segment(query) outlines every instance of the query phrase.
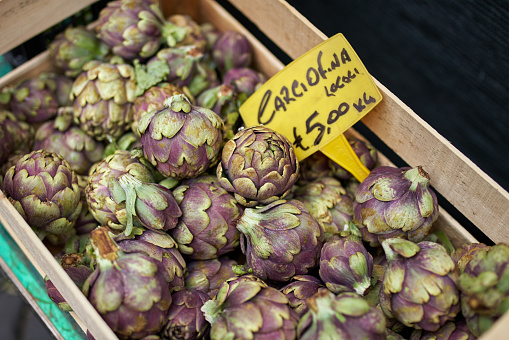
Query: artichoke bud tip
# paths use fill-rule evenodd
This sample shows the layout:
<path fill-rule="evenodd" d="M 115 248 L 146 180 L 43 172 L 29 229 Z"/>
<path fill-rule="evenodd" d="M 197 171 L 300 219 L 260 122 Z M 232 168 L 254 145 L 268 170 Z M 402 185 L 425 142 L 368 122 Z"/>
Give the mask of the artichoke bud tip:
<path fill-rule="evenodd" d="M 188 98 L 183 94 L 178 94 L 167 98 L 164 102 L 164 106 L 176 112 L 180 112 L 189 113 L 191 110 L 191 104 Z"/>
<path fill-rule="evenodd" d="M 417 185 L 422 184 L 420 185 L 426 186 L 429 184 L 430 178 L 429 174 L 428 174 L 420 165 L 416 167 L 409 170 L 405 172 L 404 176 L 410 181 L 412 182 L 412 184 L 410 188 L 410 190 L 415 191 L 417 187 Z"/>

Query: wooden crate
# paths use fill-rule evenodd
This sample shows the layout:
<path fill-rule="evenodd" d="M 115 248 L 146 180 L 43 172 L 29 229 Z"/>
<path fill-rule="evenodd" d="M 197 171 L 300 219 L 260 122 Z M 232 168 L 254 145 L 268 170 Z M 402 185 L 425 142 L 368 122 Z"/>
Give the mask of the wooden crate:
<path fill-rule="evenodd" d="M 495 242 L 509 243 L 509 234 L 506 227 L 509 223 L 509 194 L 381 84 L 375 80 L 384 99 L 361 121 L 407 163 L 413 166 L 422 165 L 430 175 L 433 187 L 488 237 Z M 35 234 L 4 196 L 0 192 L 0 221 L 34 265 L 41 275 L 48 275 L 74 310 L 73 315 L 83 329 L 88 329 L 98 339 L 116 339 L 115 335 L 65 273 Z M 263 0 L 256 1 L 230 0 L 240 11 L 292 58 L 296 58 L 328 38 L 285 1 Z M 254 47 L 254 64 L 257 69 L 270 77 L 285 66 L 263 45 L 222 7 L 213 0 L 161 0 L 164 14 L 177 13 L 189 14 L 198 22 L 210 22 L 221 30 L 234 29 L 246 35 Z M 43 12 L 60 14 L 49 19 L 39 20 L 34 27 L 25 27 L 22 22 L 27 22 L 27 15 L 21 12 L 33 13 L 42 10 L 38 1 L 25 1 L 5 0 L 0 3 L 0 13 L 7 13 L 10 25 L 7 29 L 3 19 L 0 28 L 3 37 L 10 36 L 0 44 L 1 53 L 32 36 L 94 1 L 71 2 L 64 0 L 45 0 Z M 0 79 L 0 88 L 45 71 L 53 69 L 47 51 L 38 56 Z M 434 227 L 449 236 L 455 246 L 476 241 L 476 239 L 441 207 L 439 217 Z M 483 339 L 500 339 L 508 329 L 509 313 L 507 313 L 484 335 Z M 387 165 L 393 164 L 384 155 L 380 155 L 381 163 Z M 363 138 L 353 128 L 345 134 Z M 25 4 L 20 12 L 20 4 Z"/>

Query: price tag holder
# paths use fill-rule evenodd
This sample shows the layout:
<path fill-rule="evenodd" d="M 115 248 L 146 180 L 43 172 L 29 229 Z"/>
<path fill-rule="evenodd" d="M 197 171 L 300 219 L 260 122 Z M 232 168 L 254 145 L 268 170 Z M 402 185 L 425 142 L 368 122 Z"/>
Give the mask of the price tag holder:
<path fill-rule="evenodd" d="M 319 149 L 330 158 L 349 171 L 361 182 L 370 173 L 360 161 L 342 134 L 357 122 L 382 100 L 382 96 L 359 58 L 344 36 L 340 33 L 328 39 L 292 62 L 270 79 L 244 102 L 240 109 L 241 116 L 247 126 L 264 125 L 286 136 L 293 143 L 297 158 L 300 162 Z"/>

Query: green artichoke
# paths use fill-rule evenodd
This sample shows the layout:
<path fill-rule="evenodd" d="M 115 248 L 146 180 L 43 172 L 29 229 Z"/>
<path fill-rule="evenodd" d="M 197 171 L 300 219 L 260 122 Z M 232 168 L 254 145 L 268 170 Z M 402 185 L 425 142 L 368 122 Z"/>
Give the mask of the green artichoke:
<path fill-rule="evenodd" d="M 490 247 L 479 248 L 472 256 L 470 260 L 465 266 L 463 271 L 460 276 L 458 286 L 461 293 L 461 307 L 463 315 L 466 319 L 469 328 L 475 336 L 479 336 L 485 332 L 497 319 L 509 310 L 509 245 L 501 243 Z"/>
<path fill-rule="evenodd" d="M 324 230 L 325 242 L 334 235 L 340 234 L 345 229 L 345 225 L 347 225 L 353 221 L 353 202 L 351 198 L 346 195 L 346 191 L 337 179 L 330 177 L 323 177 L 309 182 L 303 182 L 302 185 L 295 185 L 292 189 L 292 197 L 299 200 L 306 205 L 309 210 L 311 215 L 320 223 Z"/>
<path fill-rule="evenodd" d="M 172 301 L 170 289 L 165 277 L 165 270 L 160 262 L 141 252 L 124 253 L 113 240 L 106 228 L 98 228 L 91 232 L 92 243 L 97 263 L 97 267 L 84 284 L 83 291 L 85 295 L 104 320 L 120 339 L 140 339 L 150 335 L 155 335 L 161 331 L 165 324 Z"/>
<path fill-rule="evenodd" d="M 86 63 L 81 74 L 74 81 L 71 96 L 74 102 L 74 122 L 79 126 L 89 135 L 100 141 L 107 139 L 115 139 L 121 136 L 130 126 L 133 120 L 133 109 L 132 104 L 135 98 L 136 88 L 136 83 L 134 75 L 134 68 L 120 60 L 116 59 L 109 62 L 94 60 Z"/>
<path fill-rule="evenodd" d="M 49 44 L 48 48 L 50 55 L 56 66 L 64 70 L 66 75 L 72 77 L 76 77 L 82 72 L 82 68 L 88 61 L 95 60 L 104 60 L 109 51 L 109 47 L 98 39 L 94 33 L 81 26 L 75 27 L 68 27 L 65 31 L 58 34 L 53 41 Z"/>
<path fill-rule="evenodd" d="M 221 161 L 217 167 L 217 176 L 222 186 L 227 190 L 234 193 L 235 197 L 240 204 L 249 207 L 253 207 L 259 204 L 267 204 L 281 199 L 288 195 L 299 174 L 299 164 L 296 158 L 294 148 L 287 138 L 275 131 L 264 126 L 256 126 L 241 130 L 230 140 L 226 143 L 222 151 Z"/>
<path fill-rule="evenodd" d="M 191 259 L 200 260 L 209 260 L 233 251 L 239 245 L 240 233 L 236 228 L 236 224 L 243 211 L 243 207 L 237 203 L 233 196 L 221 187 L 215 176 L 211 175 L 202 175 L 202 176 L 184 181 L 173 192 L 182 212 L 182 216 L 179 220 L 178 225 L 169 232 L 178 244 L 180 251 Z"/>
<path fill-rule="evenodd" d="M 238 264 L 236 260 L 230 259 L 222 255 L 221 257 L 209 260 L 199 261 L 191 261 L 187 267 L 188 272 L 185 280 L 185 284 L 188 289 L 199 290 L 208 294 L 213 300 L 216 296 L 222 283 L 231 278 L 237 276 L 232 269 L 233 266 Z"/>
<path fill-rule="evenodd" d="M 351 235 L 346 237 L 342 237 L 335 235 L 325 242 L 321 250 L 319 276 L 329 290 L 337 294 L 341 292 L 355 292 L 361 296 L 366 294 L 371 285 L 371 276 L 373 268 L 373 258 L 363 245 L 362 240 L 355 236 Z"/>
<path fill-rule="evenodd" d="M 201 291 L 183 288 L 177 291 L 172 294 L 172 304 L 169 310 L 168 319 L 162 333 L 165 337 L 171 340 L 192 340 L 205 338 L 209 332 L 210 324 L 206 321 L 203 313 L 201 309 L 205 302 L 210 300 L 210 296 Z"/>
<path fill-rule="evenodd" d="M 113 229 L 121 231 L 125 230 L 127 223 L 127 217 L 125 204 L 118 204 L 114 199 L 110 189 L 116 179 L 127 172 L 143 182 L 153 183 L 154 179 L 152 171 L 137 159 L 131 156 L 130 152 L 122 150 L 117 150 L 114 154 L 107 157 L 100 162 L 95 164 L 91 167 L 87 185 L 85 189 L 87 201 L 90 211 L 101 226 L 108 226 Z"/>
<path fill-rule="evenodd" d="M 386 166 L 381 166 L 373 170 L 359 186 L 354 204 L 354 221 L 363 235 L 363 239 L 373 246 L 378 246 L 385 238 L 398 237 L 408 239 L 414 242 L 419 242 L 428 234 L 433 222 L 438 218 L 438 205 L 436 195 L 430 187 L 430 177 L 420 166 L 413 168 L 406 167 L 402 168 L 397 168 Z"/>
<path fill-rule="evenodd" d="M 459 294 L 456 284 L 459 275 L 454 262 L 443 246 L 433 242 L 423 241 L 417 244 L 400 238 L 391 238 L 384 241 L 382 245 L 389 261 L 388 267 L 385 272 L 380 293 L 380 303 L 383 311 L 389 318 L 395 318 L 406 326 L 429 331 L 436 331 L 448 321 L 453 320 L 459 312 L 460 306 Z"/>
<path fill-rule="evenodd" d="M 223 283 L 215 300 L 209 300 L 201 307 L 206 319 L 211 325 L 210 336 L 211 340 L 237 339 L 295 339 L 298 317 L 289 304 L 289 300 L 284 294 L 260 281 L 244 280 L 236 280 Z"/>
<path fill-rule="evenodd" d="M 472 243 L 470 244 L 465 244 L 457 248 L 452 252 L 451 256 L 454 261 L 459 269 L 461 274 L 467 264 L 472 258 L 477 251 L 486 248 L 490 247 L 482 243 Z"/>
<path fill-rule="evenodd" d="M 55 119 L 51 121 L 43 123 L 37 130 L 35 135 L 34 150 L 45 149 L 45 150 L 57 153 L 67 160 L 75 172 L 80 175 L 87 175 L 89 169 L 93 164 L 102 160 L 104 151 L 104 145 L 85 133 L 82 129 L 72 124 L 72 112 L 69 112 L 64 109 L 59 109 L 59 113 Z"/>
<path fill-rule="evenodd" d="M 43 150 L 38 150 L 25 155 L 12 167 L 6 173 L 4 179 L 4 190 L 9 200 L 20 214 L 39 235 L 41 239 L 45 237 L 54 242 L 59 242 L 58 236 L 75 233 L 74 225 L 81 211 L 82 206 L 77 174 L 72 169 L 67 161 L 57 154 Z"/>
<path fill-rule="evenodd" d="M 165 100 L 165 108 L 150 113 L 143 116 L 139 123 L 139 129 L 144 155 L 156 168 L 163 176 L 180 179 L 197 177 L 218 161 L 222 140 L 222 122 L 220 117 L 211 110 L 191 105 L 186 95 L 175 95 Z"/>
<path fill-rule="evenodd" d="M 203 32 L 202 27 L 188 15 L 178 14 L 171 14 L 167 19 L 168 22 L 184 30 L 185 34 L 184 38 L 179 42 L 176 43 L 176 46 L 194 45 L 204 50 L 206 49 L 207 42 L 207 38 Z"/>
<path fill-rule="evenodd" d="M 318 339 L 343 339 L 347 340 L 354 339 L 386 339 L 386 326 L 383 313 L 378 309 L 369 305 L 363 298 L 354 293 L 346 292 L 336 295 L 327 290 L 321 290 L 307 300 L 309 309 L 307 313 L 303 315 L 298 324 L 297 330 L 299 339 L 305 340 Z"/>
<path fill-rule="evenodd" d="M 304 204 L 297 200 L 279 200 L 268 205 L 255 208 L 246 208 L 242 216 L 237 223 L 237 228 L 241 233 L 241 250 L 246 256 L 247 265 L 252 269 L 252 273 L 262 279 L 283 282 L 289 281 L 293 276 L 306 274 L 319 264 L 320 251 L 323 243 L 323 229 L 309 213 Z"/>

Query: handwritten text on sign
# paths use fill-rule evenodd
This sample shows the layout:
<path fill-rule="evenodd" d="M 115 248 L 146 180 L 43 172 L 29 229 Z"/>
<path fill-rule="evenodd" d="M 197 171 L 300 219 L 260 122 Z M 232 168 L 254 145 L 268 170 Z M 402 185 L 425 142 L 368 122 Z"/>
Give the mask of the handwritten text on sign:
<path fill-rule="evenodd" d="M 373 108 L 383 98 L 361 61 L 342 34 L 337 34 L 295 60 L 270 79 L 241 106 L 240 112 L 246 126 L 265 125 L 283 134 L 293 143 L 298 160 L 302 160 L 316 151 L 351 127 Z"/>

